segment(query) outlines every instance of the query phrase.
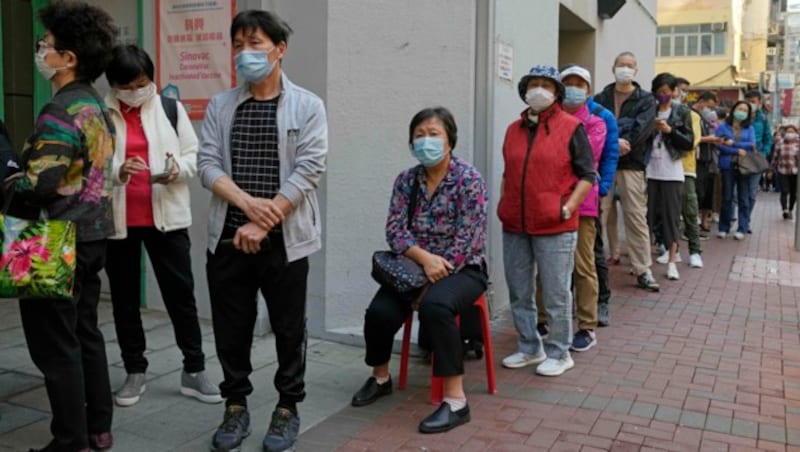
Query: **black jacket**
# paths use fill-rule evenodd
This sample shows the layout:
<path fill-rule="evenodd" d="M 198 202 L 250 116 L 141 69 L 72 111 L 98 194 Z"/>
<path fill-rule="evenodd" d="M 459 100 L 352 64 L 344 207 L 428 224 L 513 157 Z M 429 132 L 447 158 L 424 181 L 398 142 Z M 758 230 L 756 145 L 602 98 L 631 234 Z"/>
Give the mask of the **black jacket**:
<path fill-rule="evenodd" d="M 694 148 L 694 135 L 692 126 L 691 111 L 689 108 L 683 105 L 673 106 L 670 115 L 667 119 L 667 123 L 671 128 L 670 134 L 663 134 L 663 140 L 673 160 L 677 160 L 681 158 Z"/>
<path fill-rule="evenodd" d="M 656 116 L 656 101 L 653 95 L 641 87 L 634 81 L 635 89 L 622 105 L 617 119 L 619 130 L 619 137 L 628 140 L 631 144 L 631 152 L 619 158 L 617 169 L 622 170 L 628 169 L 644 171 L 646 167 L 647 155 L 652 147 L 654 120 Z M 595 101 L 611 111 L 615 111 L 614 93 L 616 84 L 612 83 L 607 86 L 599 93 L 594 96 Z"/>

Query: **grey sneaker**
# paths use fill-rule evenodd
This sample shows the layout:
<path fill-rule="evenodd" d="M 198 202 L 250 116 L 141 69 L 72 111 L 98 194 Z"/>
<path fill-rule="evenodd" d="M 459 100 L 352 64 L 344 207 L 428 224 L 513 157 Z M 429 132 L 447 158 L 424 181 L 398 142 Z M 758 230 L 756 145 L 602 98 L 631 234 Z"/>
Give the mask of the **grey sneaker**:
<path fill-rule="evenodd" d="M 118 406 L 125 407 L 134 405 L 140 400 L 140 396 L 144 393 L 146 389 L 144 373 L 132 373 L 127 375 L 126 381 L 116 392 L 115 397 L 115 401 Z"/>
<path fill-rule="evenodd" d="M 598 303 L 598 326 L 602 327 L 606 327 L 610 325 L 610 316 L 608 303 Z"/>
<path fill-rule="evenodd" d="M 223 399 L 217 386 L 212 384 L 208 379 L 204 371 L 193 373 L 188 373 L 184 371 L 181 376 L 181 388 L 180 393 L 186 396 L 192 397 L 202 402 L 212 404 L 221 403 Z"/>
<path fill-rule="evenodd" d="M 653 276 L 649 270 L 637 276 L 637 283 L 639 287 L 652 292 L 660 292 L 660 287 Z"/>

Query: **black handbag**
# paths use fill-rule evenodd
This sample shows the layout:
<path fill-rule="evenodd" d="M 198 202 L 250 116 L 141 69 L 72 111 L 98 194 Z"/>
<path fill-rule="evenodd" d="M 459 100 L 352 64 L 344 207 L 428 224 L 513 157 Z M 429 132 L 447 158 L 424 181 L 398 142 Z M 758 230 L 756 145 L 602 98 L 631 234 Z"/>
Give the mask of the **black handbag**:
<path fill-rule="evenodd" d="M 421 289 L 429 282 L 422 266 L 406 256 L 390 251 L 381 250 L 373 253 L 372 260 L 372 270 L 371 275 L 375 281 L 384 287 L 388 287 L 401 294 L 412 294 Z M 420 186 L 418 174 L 415 173 L 413 186 L 407 210 L 407 227 L 410 231 L 416 207 Z"/>

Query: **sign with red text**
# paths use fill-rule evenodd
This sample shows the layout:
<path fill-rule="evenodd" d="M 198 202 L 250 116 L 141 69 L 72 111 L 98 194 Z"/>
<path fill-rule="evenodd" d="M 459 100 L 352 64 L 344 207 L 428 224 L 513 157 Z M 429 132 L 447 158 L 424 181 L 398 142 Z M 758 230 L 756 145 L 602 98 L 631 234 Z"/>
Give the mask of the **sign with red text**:
<path fill-rule="evenodd" d="M 156 0 L 156 82 L 163 95 L 179 99 L 185 106 L 191 120 L 202 120 L 210 97 L 219 92 L 235 86 L 235 69 L 233 65 L 231 41 L 229 34 L 230 25 L 235 9 L 235 0 Z"/>

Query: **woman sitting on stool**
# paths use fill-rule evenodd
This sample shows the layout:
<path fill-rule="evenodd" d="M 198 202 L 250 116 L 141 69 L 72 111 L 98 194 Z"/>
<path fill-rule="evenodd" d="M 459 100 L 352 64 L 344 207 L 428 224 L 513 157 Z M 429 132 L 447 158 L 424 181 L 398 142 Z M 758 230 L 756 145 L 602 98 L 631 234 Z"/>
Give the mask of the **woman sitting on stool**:
<path fill-rule="evenodd" d="M 444 401 L 437 410 L 420 423 L 419 431 L 423 433 L 444 432 L 469 421 L 470 414 L 463 388 L 463 358 L 461 335 L 454 318 L 469 309 L 487 287 L 485 244 L 487 219 L 486 206 L 488 196 L 485 184 L 479 172 L 468 162 L 452 155 L 457 136 L 457 128 L 452 114 L 444 107 L 423 109 L 412 118 L 409 130 L 409 146 L 421 165 L 402 172 L 395 181 L 386 226 L 387 241 L 392 251 L 403 254 L 422 266 L 431 284 L 417 302 L 420 322 L 429 333 L 434 358 L 433 375 L 444 379 Z M 392 392 L 389 362 L 395 335 L 412 310 L 412 300 L 386 287 L 380 287 L 365 314 L 366 365 L 373 367 L 372 375 L 353 397 L 352 406 L 365 406 Z M 408 212 L 413 186 L 419 187 L 414 212 Z M 412 216 L 411 227 L 407 227 L 408 215 Z"/>

